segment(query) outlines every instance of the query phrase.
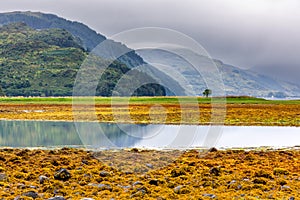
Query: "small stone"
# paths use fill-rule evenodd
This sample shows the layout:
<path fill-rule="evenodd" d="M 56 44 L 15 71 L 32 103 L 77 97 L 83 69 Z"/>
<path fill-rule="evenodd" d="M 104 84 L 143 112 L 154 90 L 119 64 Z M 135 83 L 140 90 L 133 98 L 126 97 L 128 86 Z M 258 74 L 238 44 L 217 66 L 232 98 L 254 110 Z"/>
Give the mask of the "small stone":
<path fill-rule="evenodd" d="M 217 148 L 213 147 L 209 149 L 208 152 L 217 152 L 218 151 Z"/>
<path fill-rule="evenodd" d="M 182 185 L 178 185 L 180 186 L 176 186 L 174 189 L 174 192 L 177 194 L 186 194 L 190 192 L 186 187 L 187 186 Z"/>
<path fill-rule="evenodd" d="M 63 168 L 61 168 L 61 169 L 57 171 L 54 175 L 54 177 L 55 179 L 65 181 L 69 179 L 70 177 L 71 179 L 71 175 L 67 169 Z"/>
<path fill-rule="evenodd" d="M 216 195 L 212 194 L 203 194 L 202 196 L 206 197 L 215 198 L 216 198 Z"/>
<path fill-rule="evenodd" d="M 295 197 L 292 196 L 291 198 L 290 196 L 288 200 L 295 200 Z"/>
<path fill-rule="evenodd" d="M 54 196 L 56 197 L 52 197 L 47 200 L 66 200 L 64 197 L 60 196 Z"/>
<path fill-rule="evenodd" d="M 181 186 L 177 186 L 174 188 L 174 192 L 177 194 L 181 193 L 180 192 L 180 189 L 184 186 L 179 185 Z"/>
<path fill-rule="evenodd" d="M 50 179 L 46 176 L 43 175 L 39 176 L 39 183 L 42 184 L 47 180 L 48 180 Z"/>
<path fill-rule="evenodd" d="M 221 171 L 220 167 L 212 167 L 209 172 L 211 172 L 209 173 L 216 176 L 220 176 Z"/>
<path fill-rule="evenodd" d="M 112 191 L 112 187 L 108 184 L 100 184 L 90 183 L 87 185 L 92 186 L 100 188 L 98 189 L 102 191 L 103 190 L 107 190 Z"/>
<path fill-rule="evenodd" d="M 133 183 L 133 186 L 139 185 L 143 185 L 143 183 L 139 181 L 137 181 Z"/>
<path fill-rule="evenodd" d="M 139 197 L 139 198 L 143 197 L 146 192 L 145 190 L 140 190 L 136 192 L 131 195 L 130 194 L 130 198 L 134 198 Z"/>
<path fill-rule="evenodd" d="M 80 200 L 95 200 L 92 198 L 83 198 Z"/>
<path fill-rule="evenodd" d="M 284 191 L 291 190 L 289 186 L 285 185 L 283 185 L 282 187 L 281 185 L 281 190 L 286 190 Z"/>
<path fill-rule="evenodd" d="M 150 179 L 149 184 L 152 185 L 158 186 L 159 182 L 158 180 L 154 179 L 152 180 L 151 181 Z"/>
<path fill-rule="evenodd" d="M 147 163 L 146 166 L 151 169 L 153 169 L 153 165 L 149 163 Z"/>
<path fill-rule="evenodd" d="M 82 160 L 82 163 L 86 165 L 88 165 L 90 163 L 86 160 Z"/>
<path fill-rule="evenodd" d="M 100 174 L 101 177 L 107 177 L 111 175 L 109 172 L 105 171 L 101 171 Z"/>
<path fill-rule="evenodd" d="M 0 181 L 5 181 L 7 179 L 7 175 L 4 173 L 0 173 Z"/>
<path fill-rule="evenodd" d="M 23 193 L 22 196 L 25 196 L 30 197 L 34 199 L 39 197 L 39 195 L 34 191 L 28 191 L 30 192 Z"/>
<path fill-rule="evenodd" d="M 17 186 L 18 189 L 25 189 L 26 187 L 26 185 L 22 183 L 18 183 Z"/>

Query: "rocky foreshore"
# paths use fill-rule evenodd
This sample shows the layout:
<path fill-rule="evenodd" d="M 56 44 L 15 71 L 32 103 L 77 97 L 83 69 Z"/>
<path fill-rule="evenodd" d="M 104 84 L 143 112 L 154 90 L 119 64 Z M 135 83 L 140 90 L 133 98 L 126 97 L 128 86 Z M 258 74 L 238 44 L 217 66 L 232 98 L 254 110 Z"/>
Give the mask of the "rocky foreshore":
<path fill-rule="evenodd" d="M 53 200 L 74 199 L 148 199 L 284 199 L 291 200 L 300 197 L 300 151 L 296 149 L 282 150 L 266 150 L 262 149 L 244 150 L 218 150 L 213 148 L 208 151 L 193 150 L 181 151 L 174 150 L 164 151 L 135 149 L 94 152 L 83 149 L 76 149 L 66 148 L 51 150 L 36 150 L 1 148 L 0 153 L 0 199 L 49 199 Z"/>

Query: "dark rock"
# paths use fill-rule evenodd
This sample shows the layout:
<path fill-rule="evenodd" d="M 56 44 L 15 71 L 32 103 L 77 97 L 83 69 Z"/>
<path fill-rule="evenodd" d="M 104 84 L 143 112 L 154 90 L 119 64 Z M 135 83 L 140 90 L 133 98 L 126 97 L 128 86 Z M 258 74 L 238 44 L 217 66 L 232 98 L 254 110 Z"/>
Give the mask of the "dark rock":
<path fill-rule="evenodd" d="M 217 152 L 218 151 L 217 148 L 213 147 L 209 149 L 208 152 Z"/>
<path fill-rule="evenodd" d="M 61 169 L 57 171 L 54 175 L 54 177 L 55 179 L 65 181 L 69 179 L 70 177 L 71 179 L 71 175 L 67 169 L 63 168 L 61 168 Z"/>
<path fill-rule="evenodd" d="M 295 197 L 291 197 L 287 200 L 295 200 Z"/>
<path fill-rule="evenodd" d="M 64 197 L 60 196 L 54 196 L 56 197 L 52 197 L 47 200 L 66 200 Z"/>
<path fill-rule="evenodd" d="M 149 184 L 152 185 L 158 186 L 159 182 L 158 180 L 154 179 L 153 179 L 149 181 Z"/>
<path fill-rule="evenodd" d="M 209 173 L 216 176 L 220 176 L 221 172 L 221 171 L 220 167 L 212 167 L 209 172 L 211 172 Z"/>
<path fill-rule="evenodd" d="M 107 177 L 112 175 L 108 172 L 106 171 L 101 171 L 100 174 L 101 177 Z"/>
<path fill-rule="evenodd" d="M 42 184 L 47 180 L 49 180 L 49 178 L 43 175 L 39 176 L 39 183 Z"/>
<path fill-rule="evenodd" d="M 133 148 L 129 151 L 134 152 L 139 152 L 138 148 Z"/>
<path fill-rule="evenodd" d="M 253 180 L 254 185 L 255 184 L 259 184 L 266 185 L 267 183 L 268 182 L 264 179 L 262 178 L 257 178 Z"/>
<path fill-rule="evenodd" d="M 171 176 L 174 177 L 178 177 L 182 175 L 185 175 L 186 174 L 184 170 L 182 169 L 173 169 L 171 172 Z"/>
<path fill-rule="evenodd" d="M 216 198 L 216 195 L 212 194 L 203 194 L 202 196 L 206 197 L 215 198 Z"/>
<path fill-rule="evenodd" d="M 34 199 L 39 197 L 39 195 L 34 191 L 28 191 L 30 192 L 23 193 L 22 196 L 25 196 L 30 197 Z"/>
<path fill-rule="evenodd" d="M 86 165 L 88 165 L 88 161 L 86 160 L 82 160 L 82 163 Z"/>

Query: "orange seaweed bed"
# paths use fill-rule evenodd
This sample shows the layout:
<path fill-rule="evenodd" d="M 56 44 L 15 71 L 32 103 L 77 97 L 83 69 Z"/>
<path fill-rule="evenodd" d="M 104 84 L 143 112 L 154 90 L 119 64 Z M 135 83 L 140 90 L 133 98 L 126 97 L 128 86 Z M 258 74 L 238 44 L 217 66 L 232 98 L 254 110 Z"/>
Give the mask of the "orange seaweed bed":
<path fill-rule="evenodd" d="M 96 107 L 83 105 L 82 108 L 79 107 L 77 112 L 72 109 L 72 105 L 68 104 L 0 104 L 0 119 L 45 120 L 51 120 L 70 121 L 74 120 L 74 113 L 76 116 L 76 120 L 89 121 L 93 121 L 94 108 L 95 112 L 96 120 L 103 122 L 118 122 L 127 123 L 131 122 L 136 123 L 147 123 L 190 124 L 209 124 L 216 120 L 211 120 L 212 109 L 210 104 L 199 104 L 199 106 L 191 105 L 186 105 L 185 112 L 187 115 L 185 119 L 182 119 L 182 108 L 177 104 L 162 104 L 161 106 L 157 106 L 150 104 L 131 104 L 129 108 L 129 116 L 127 106 L 119 104 L 113 111 L 110 104 L 97 104 Z M 214 108 L 214 112 L 221 116 L 220 121 L 217 121 L 218 124 L 233 125 L 283 126 L 300 126 L 299 104 L 227 104 L 225 111 L 223 106 Z"/>
<path fill-rule="evenodd" d="M 126 150 L 93 152 L 81 149 L 62 148 L 52 150 L 0 149 L 0 199 L 46 199 L 56 196 L 61 196 L 67 199 L 81 199 L 85 198 L 102 199 L 224 199 L 294 199 L 300 196 L 300 151 L 296 149 L 276 150 L 265 150 L 261 149 L 247 150 L 220 150 L 212 149 L 208 151 L 193 150 L 181 151 L 176 150 L 164 151 L 133 149 Z"/>

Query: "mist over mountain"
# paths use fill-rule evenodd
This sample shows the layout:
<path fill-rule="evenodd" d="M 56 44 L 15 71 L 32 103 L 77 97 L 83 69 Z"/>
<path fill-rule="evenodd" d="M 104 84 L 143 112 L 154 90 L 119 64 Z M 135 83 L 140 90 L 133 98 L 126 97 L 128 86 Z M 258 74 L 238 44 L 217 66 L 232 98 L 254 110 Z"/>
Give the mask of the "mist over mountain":
<path fill-rule="evenodd" d="M 298 85 L 284 81 L 265 75 L 260 74 L 254 71 L 246 70 L 230 65 L 226 64 L 219 60 L 209 58 L 202 55 L 200 65 L 215 65 L 218 69 L 219 72 L 222 77 L 222 82 L 218 84 L 224 84 L 224 88 L 226 95 L 244 95 L 260 97 L 275 97 L 300 96 L 300 88 Z M 139 50 L 138 53 L 145 61 L 150 63 L 152 62 L 159 63 L 170 66 L 175 70 L 179 72 L 189 83 L 192 87 L 194 92 L 198 94 L 198 95 L 202 95 L 202 92 L 208 87 L 206 82 L 210 77 L 201 77 L 201 74 L 194 70 L 193 66 L 185 60 L 179 56 L 167 51 L 157 49 L 151 50 Z"/>

